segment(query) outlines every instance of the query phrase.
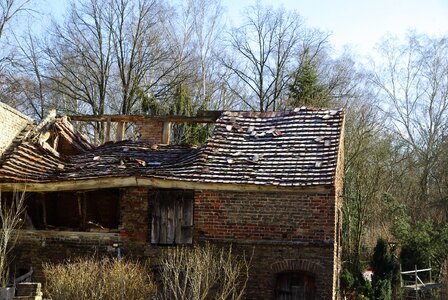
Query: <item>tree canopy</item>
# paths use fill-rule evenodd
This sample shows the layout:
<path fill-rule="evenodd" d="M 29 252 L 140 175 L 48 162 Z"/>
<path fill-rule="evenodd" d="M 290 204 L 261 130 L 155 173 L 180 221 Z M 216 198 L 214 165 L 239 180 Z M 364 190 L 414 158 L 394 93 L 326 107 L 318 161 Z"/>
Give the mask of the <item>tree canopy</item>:
<path fill-rule="evenodd" d="M 200 110 L 252 110 L 261 111 L 284 110 L 302 106 L 342 107 L 346 110 L 343 206 L 343 260 L 358 272 L 371 257 L 377 238 L 381 237 L 401 245 L 403 265 L 430 263 L 438 269 L 446 259 L 448 202 L 448 38 L 444 35 L 437 37 L 410 32 L 405 39 L 386 37 L 377 47 L 376 53 L 369 62 L 361 61 L 351 49 L 336 54 L 329 40 L 329 33 L 307 25 L 300 13 L 257 3 L 241 10 L 240 22 L 235 25 L 226 24 L 226 13 L 220 0 L 179 0 L 175 1 L 147 0 L 90 0 L 72 1 L 66 9 L 65 15 L 50 22 L 15 28 L 12 23 L 40 13 L 33 0 L 0 0 L 0 100 L 13 106 L 38 120 L 44 118 L 49 109 L 56 108 L 61 114 L 174 114 L 193 116 Z M 190 125 L 174 127 L 174 140 L 180 143 L 202 143 L 211 128 Z M 93 123 L 79 129 L 98 142 L 103 140 L 105 127 L 100 123 Z M 409 253 L 415 253 L 415 259 L 409 260 Z"/>

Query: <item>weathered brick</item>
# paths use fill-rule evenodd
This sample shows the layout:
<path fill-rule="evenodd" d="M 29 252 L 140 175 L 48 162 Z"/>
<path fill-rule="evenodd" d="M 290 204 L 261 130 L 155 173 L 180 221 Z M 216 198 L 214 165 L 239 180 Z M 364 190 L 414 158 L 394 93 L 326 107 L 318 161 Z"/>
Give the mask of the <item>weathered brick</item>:
<path fill-rule="evenodd" d="M 138 128 L 139 140 L 155 144 L 161 144 L 162 142 L 163 128 L 163 122 L 159 121 L 146 121 L 148 122 L 140 123 L 136 123 L 136 124 Z"/>
<path fill-rule="evenodd" d="M 240 256 L 251 257 L 250 279 L 247 284 L 246 299 L 273 299 L 278 274 L 284 272 L 308 272 L 314 276 L 316 284 L 316 299 L 332 299 L 335 295 L 335 289 L 338 261 L 338 245 L 333 241 L 336 236 L 336 201 L 333 193 L 330 189 L 317 193 L 236 192 L 222 191 L 196 191 L 194 202 L 194 244 L 208 242 L 225 247 L 232 245 L 232 252 Z M 120 197 L 120 233 L 57 232 L 53 231 L 22 231 L 14 254 L 17 268 L 33 266 L 36 281 L 45 282 L 42 272 L 42 263 L 47 261 L 59 262 L 69 257 L 91 255 L 116 255 L 114 244 L 119 244 L 124 255 L 144 260 L 148 259 L 152 265 L 157 266 L 160 258 L 167 247 L 150 244 L 150 225 L 151 194 L 148 187 L 123 188 Z"/>

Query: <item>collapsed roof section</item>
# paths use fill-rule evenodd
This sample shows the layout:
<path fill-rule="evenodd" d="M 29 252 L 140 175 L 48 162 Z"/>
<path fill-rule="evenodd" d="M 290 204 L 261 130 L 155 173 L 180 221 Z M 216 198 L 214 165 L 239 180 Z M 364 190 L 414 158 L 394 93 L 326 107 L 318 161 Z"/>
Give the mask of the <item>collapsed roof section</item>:
<path fill-rule="evenodd" d="M 34 123 L 29 123 L 16 137 L 0 158 L 0 182 L 49 182 L 53 178 L 56 171 L 64 166 L 71 156 L 86 152 L 92 149 L 92 145 L 87 140 L 87 139 L 77 132 L 66 117 L 57 117 L 54 110 L 47 117 L 38 124 Z"/>
<path fill-rule="evenodd" d="M 293 111 L 260 113 L 256 112 L 223 112 L 216 122 L 213 134 L 202 147 L 166 145 L 152 145 L 144 142 L 122 141 L 94 147 L 76 132 L 65 117 L 51 117 L 33 129 L 33 133 L 28 135 L 12 150 L 2 157 L 0 164 L 0 184 L 11 183 L 57 183 L 65 182 L 80 183 L 87 180 L 122 178 L 148 178 L 167 181 L 187 182 L 201 184 L 223 184 L 288 187 L 306 187 L 332 185 L 335 179 L 342 137 L 343 121 L 344 117 L 343 110 L 326 110 L 302 107 Z M 121 180 L 123 185 L 129 185 L 129 181 Z M 61 140 L 66 144 L 61 147 Z M 121 185 L 118 180 L 116 186 Z"/>

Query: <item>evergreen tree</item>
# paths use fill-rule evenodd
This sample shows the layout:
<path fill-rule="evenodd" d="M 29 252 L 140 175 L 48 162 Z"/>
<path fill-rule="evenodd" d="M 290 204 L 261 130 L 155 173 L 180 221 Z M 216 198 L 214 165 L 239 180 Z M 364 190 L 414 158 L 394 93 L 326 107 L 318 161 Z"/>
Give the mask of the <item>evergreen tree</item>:
<path fill-rule="evenodd" d="M 173 138 L 176 144 L 193 144 L 200 145 L 204 143 L 209 135 L 210 127 L 207 125 L 192 123 L 175 124 L 176 128 L 173 130 L 174 136 Z M 205 100 L 200 107 L 195 107 L 190 89 L 185 84 L 181 84 L 176 87 L 174 94 L 174 103 L 169 112 L 171 115 L 188 116 L 190 117 L 196 115 L 197 111 L 207 109 L 207 103 Z"/>
<path fill-rule="evenodd" d="M 373 277 L 372 284 L 374 291 L 374 299 L 383 300 L 388 300 L 392 299 L 392 290 L 399 285 L 399 266 L 397 260 L 394 256 L 386 240 L 379 238 L 375 247 L 372 261 L 372 265 L 374 273 Z"/>
<path fill-rule="evenodd" d="M 288 84 L 289 92 L 289 101 L 288 105 L 291 107 L 310 106 L 314 106 L 327 107 L 331 100 L 328 90 L 324 85 L 320 84 L 316 68 L 309 58 L 305 57 L 298 69 L 292 76 L 292 83 Z"/>

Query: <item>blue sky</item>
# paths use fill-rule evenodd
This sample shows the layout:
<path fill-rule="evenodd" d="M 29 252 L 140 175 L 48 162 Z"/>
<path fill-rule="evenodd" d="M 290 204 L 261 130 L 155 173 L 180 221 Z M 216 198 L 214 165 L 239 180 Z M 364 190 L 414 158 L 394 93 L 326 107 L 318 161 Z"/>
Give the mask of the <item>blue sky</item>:
<path fill-rule="evenodd" d="M 418 32 L 434 35 L 448 34 L 448 0 L 442 0 L 270 0 L 261 0 L 261 3 L 276 6 L 282 6 L 289 10 L 296 10 L 305 19 L 308 26 L 316 27 L 331 33 L 330 41 L 338 51 L 345 45 L 349 45 L 357 52 L 362 55 L 370 52 L 381 37 L 388 33 L 394 35 L 403 36 L 408 29 L 414 29 Z M 243 7 L 254 4 L 256 0 L 222 0 L 222 3 L 226 8 L 233 22 L 237 22 L 241 11 Z M 64 7 L 69 0 L 44 0 L 49 3 L 49 7 L 53 13 L 60 14 L 64 12 Z"/>
<path fill-rule="evenodd" d="M 448 34 L 448 0 L 442 0 L 273 0 L 269 1 L 265 0 L 261 3 L 272 5 L 283 5 L 286 9 L 297 10 L 309 26 L 313 26 L 332 33 L 330 40 L 336 49 L 341 49 L 344 45 L 348 44 L 361 54 L 365 54 L 371 51 L 377 42 L 387 33 L 394 35 L 403 36 L 410 29 L 414 29 L 418 32 L 434 35 Z M 251 0 L 223 0 L 224 4 L 230 12 L 235 13 L 235 8 L 255 3 Z"/>

